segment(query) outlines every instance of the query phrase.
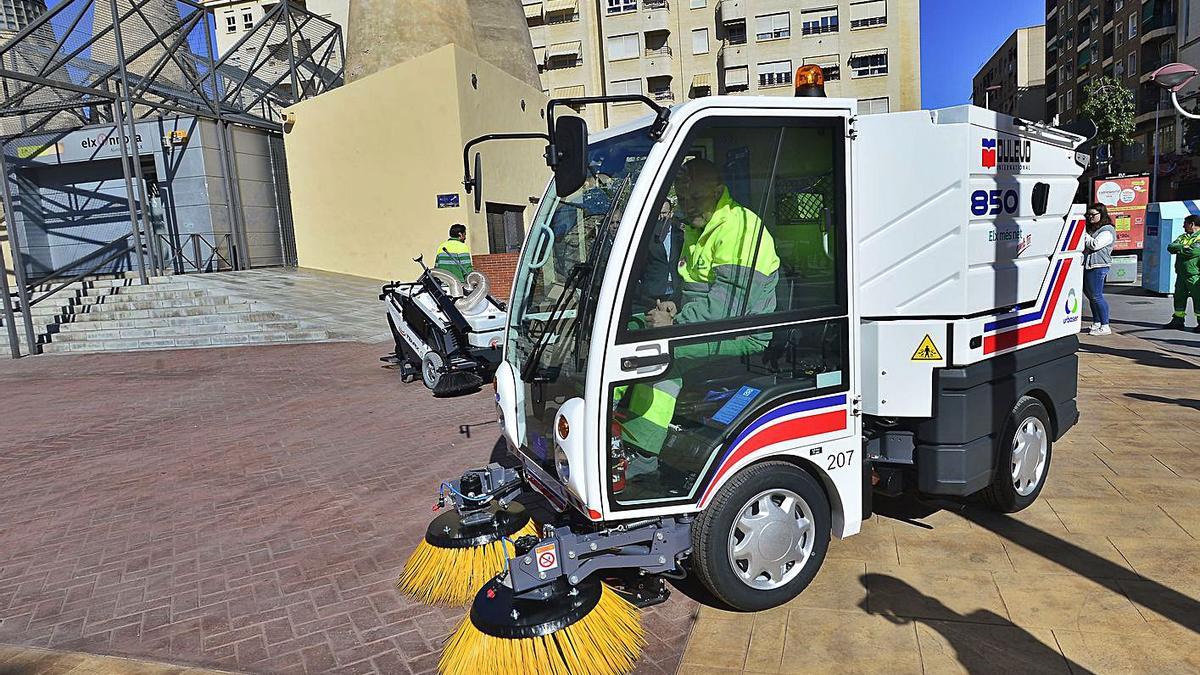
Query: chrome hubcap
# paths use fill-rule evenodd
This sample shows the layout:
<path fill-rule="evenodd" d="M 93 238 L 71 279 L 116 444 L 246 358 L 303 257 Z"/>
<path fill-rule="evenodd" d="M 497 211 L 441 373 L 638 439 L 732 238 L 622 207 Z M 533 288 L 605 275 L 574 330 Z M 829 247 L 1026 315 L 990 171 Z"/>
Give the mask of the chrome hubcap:
<path fill-rule="evenodd" d="M 1044 474 L 1049 445 L 1049 439 L 1046 429 L 1041 420 L 1035 417 L 1029 417 L 1022 421 L 1014 436 L 1011 455 L 1011 475 L 1015 491 L 1021 496 L 1028 496 L 1038 487 Z"/>
<path fill-rule="evenodd" d="M 811 508 L 799 495 L 787 489 L 772 489 L 761 493 L 750 500 L 742 507 L 731 531 L 728 544 L 729 559 L 736 574 L 747 585 L 758 590 L 772 590 L 787 584 L 798 575 L 812 552 L 815 540 L 815 532 Z"/>
<path fill-rule="evenodd" d="M 441 374 L 442 363 L 440 357 L 431 353 L 424 360 L 424 380 L 431 383 L 437 382 Z"/>

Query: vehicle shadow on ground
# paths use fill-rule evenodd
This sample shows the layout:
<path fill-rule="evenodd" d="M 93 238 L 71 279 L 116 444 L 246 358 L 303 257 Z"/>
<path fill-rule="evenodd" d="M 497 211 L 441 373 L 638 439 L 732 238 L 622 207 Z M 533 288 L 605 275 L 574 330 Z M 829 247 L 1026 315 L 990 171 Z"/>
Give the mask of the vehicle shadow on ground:
<path fill-rule="evenodd" d="M 1200 369 L 1197 365 L 1188 361 L 1162 353 L 1143 349 L 1121 349 L 1093 343 L 1080 343 L 1080 351 L 1089 353 L 1120 357 L 1134 361 L 1139 364 L 1151 367 L 1177 369 Z"/>
<path fill-rule="evenodd" d="M 1172 398 L 1149 394 L 1134 392 L 1128 392 L 1124 394 L 1127 397 L 1142 401 L 1174 405 L 1197 410 L 1200 410 L 1200 400 L 1183 398 Z"/>
<path fill-rule="evenodd" d="M 985 609 L 980 609 L 965 615 L 955 612 L 938 599 L 925 594 L 902 580 L 886 574 L 870 573 L 861 576 L 860 581 L 870 595 L 858 605 L 867 613 L 880 616 L 897 625 L 920 623 L 940 635 L 953 651 L 953 656 L 967 673 L 1019 672 L 1024 673 L 1091 673 L 1087 669 L 1072 661 L 1028 632 L 1011 624 L 1007 618 Z M 940 619 L 934 620 L 907 615 L 915 606 Z"/>
<path fill-rule="evenodd" d="M 1022 548 L 1055 563 L 1116 593 L 1182 627 L 1200 634 L 1200 602 L 1174 589 L 1010 516 L 963 503 L 922 501 L 909 496 L 891 500 L 876 500 L 876 513 L 882 516 L 903 519 L 914 519 L 932 514 L 940 510 L 948 510 Z"/>

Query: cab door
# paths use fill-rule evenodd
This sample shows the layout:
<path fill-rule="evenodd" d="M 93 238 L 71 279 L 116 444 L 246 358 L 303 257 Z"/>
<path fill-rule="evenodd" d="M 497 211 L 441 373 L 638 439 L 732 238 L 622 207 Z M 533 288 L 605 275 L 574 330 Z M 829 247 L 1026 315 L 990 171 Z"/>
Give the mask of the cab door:
<path fill-rule="evenodd" d="M 627 270 L 617 291 L 600 386 L 607 441 L 605 508 L 616 518 L 694 511 L 702 507 L 731 475 L 766 455 L 790 454 L 820 470 L 853 500 L 862 499 L 859 418 L 855 415 L 857 321 L 853 312 L 849 236 L 849 110 L 806 109 L 703 108 L 685 120 L 658 171 L 641 214 Z M 835 516 L 835 533 L 844 528 Z"/>

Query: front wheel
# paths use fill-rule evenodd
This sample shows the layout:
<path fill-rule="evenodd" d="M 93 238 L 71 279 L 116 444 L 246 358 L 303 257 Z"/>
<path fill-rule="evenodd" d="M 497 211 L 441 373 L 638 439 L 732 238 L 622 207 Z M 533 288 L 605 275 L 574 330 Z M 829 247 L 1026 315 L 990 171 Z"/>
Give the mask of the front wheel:
<path fill-rule="evenodd" d="M 444 373 L 445 363 L 445 359 L 440 353 L 432 349 L 426 353 L 422 359 L 421 368 L 422 378 L 426 387 L 432 391 L 435 390 Z"/>
<path fill-rule="evenodd" d="M 998 442 L 997 453 L 997 464 L 992 483 L 982 494 L 984 501 L 995 510 L 1006 513 L 1012 513 L 1025 509 L 1036 500 L 1045 483 L 1051 462 L 1052 450 L 1051 423 L 1045 406 L 1036 398 L 1026 396 L 1019 399 L 1010 413 Z"/>
<path fill-rule="evenodd" d="M 797 596 L 814 578 L 824 559 L 830 539 L 831 521 L 828 498 L 815 478 L 795 465 L 783 462 L 765 462 L 742 471 L 727 483 L 697 520 L 693 528 L 693 567 L 699 579 L 716 598 L 734 608 L 745 611 L 758 611 L 778 606 Z"/>

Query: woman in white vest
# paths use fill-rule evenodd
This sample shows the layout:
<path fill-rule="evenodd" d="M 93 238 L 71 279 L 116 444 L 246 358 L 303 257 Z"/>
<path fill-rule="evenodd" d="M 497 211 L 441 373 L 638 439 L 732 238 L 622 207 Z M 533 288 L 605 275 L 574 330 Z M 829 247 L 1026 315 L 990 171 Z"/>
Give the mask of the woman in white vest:
<path fill-rule="evenodd" d="M 1090 334 L 1094 336 L 1108 335 L 1112 332 L 1109 326 L 1109 305 L 1104 295 L 1104 287 L 1107 275 L 1112 262 L 1112 250 L 1116 242 L 1116 230 L 1105 205 L 1096 203 L 1089 208 L 1086 214 L 1086 230 L 1084 238 L 1084 278 L 1083 283 L 1084 293 L 1089 302 L 1093 319 Z"/>

